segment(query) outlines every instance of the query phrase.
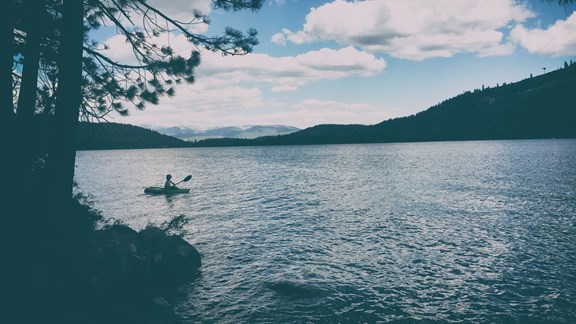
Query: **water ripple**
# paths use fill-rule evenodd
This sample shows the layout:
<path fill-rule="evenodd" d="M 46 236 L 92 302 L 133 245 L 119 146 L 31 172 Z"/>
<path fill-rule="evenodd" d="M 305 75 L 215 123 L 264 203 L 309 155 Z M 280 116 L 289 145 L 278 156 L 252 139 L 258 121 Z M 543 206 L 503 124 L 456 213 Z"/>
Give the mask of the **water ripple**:
<path fill-rule="evenodd" d="M 246 323 L 250 322 L 313 323 L 381 322 L 504 323 L 576 322 L 576 177 L 576 141 L 518 141 L 246 148 L 79 152 L 77 175 L 81 188 L 93 193 L 97 208 L 138 228 L 151 221 L 163 221 L 174 215 L 185 214 L 193 219 L 190 240 L 203 254 L 202 277 L 182 288 L 183 296 L 174 301 L 178 312 L 188 322 Z M 171 197 L 154 197 L 141 194 L 143 186 L 157 183 L 168 172 L 175 174 L 193 174 L 190 194 Z M 129 178 L 127 166 L 139 172 L 138 181 Z"/>

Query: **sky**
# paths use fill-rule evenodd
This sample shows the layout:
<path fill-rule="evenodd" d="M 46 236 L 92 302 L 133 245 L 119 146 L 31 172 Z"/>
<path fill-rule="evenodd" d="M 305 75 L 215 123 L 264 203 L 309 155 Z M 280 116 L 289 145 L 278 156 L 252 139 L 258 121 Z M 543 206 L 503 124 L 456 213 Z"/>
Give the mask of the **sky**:
<path fill-rule="evenodd" d="M 347 0 L 266 0 L 260 12 L 229 12 L 211 9 L 210 0 L 147 0 L 153 5 L 170 15 L 185 20 L 193 9 L 198 9 L 212 18 L 209 26 L 194 26 L 196 32 L 217 36 L 227 25 L 242 30 L 256 28 L 260 42 L 251 54 L 243 56 L 225 56 L 205 50 L 201 52 L 202 64 L 197 68 L 195 84 L 177 86 L 174 98 L 162 97 L 158 105 L 148 105 L 144 112 L 131 109 L 128 117 L 110 115 L 110 121 L 149 127 L 185 126 L 199 130 L 229 126 L 268 125 L 285 125 L 305 128 L 320 124 L 376 124 L 388 119 L 412 115 L 466 91 L 517 81 L 561 68 L 565 61 L 576 60 L 576 6 L 564 7 L 539 0 Z M 123 38 L 101 30 L 97 36 L 109 46 L 108 55 L 119 62 L 130 62 L 132 57 Z M 192 48 L 180 34 L 161 35 L 160 41 L 167 41 L 179 54 L 188 55 Z"/>

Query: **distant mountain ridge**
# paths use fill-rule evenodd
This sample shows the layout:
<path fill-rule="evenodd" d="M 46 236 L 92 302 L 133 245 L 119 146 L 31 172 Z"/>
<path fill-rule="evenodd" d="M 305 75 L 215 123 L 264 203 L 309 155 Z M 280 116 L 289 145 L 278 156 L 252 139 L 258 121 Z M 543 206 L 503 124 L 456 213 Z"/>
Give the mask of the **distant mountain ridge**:
<path fill-rule="evenodd" d="M 500 86 L 469 91 L 440 103 L 414 115 L 384 121 L 375 125 L 319 125 L 287 135 L 271 137 L 262 137 L 250 140 L 228 139 L 209 139 L 195 143 L 195 146 L 285 145 L 328 144 L 401 142 L 518 139 L 559 138 L 576 138 L 576 64 L 566 64 L 564 68 L 517 82 Z"/>
<path fill-rule="evenodd" d="M 300 129 L 294 127 L 286 126 L 253 126 L 243 129 L 239 127 L 231 127 L 221 128 L 205 131 L 195 131 L 191 129 L 182 127 L 173 127 L 161 129 L 166 135 L 157 130 L 127 124 L 113 123 L 93 123 L 81 122 L 78 127 L 77 148 L 79 150 L 122 149 L 170 148 L 177 147 L 188 147 L 192 143 L 181 138 L 189 138 L 194 141 L 203 136 L 206 138 L 221 138 L 226 134 L 233 139 L 236 136 L 247 139 L 257 137 L 259 133 L 263 136 L 269 136 L 269 134 L 286 134 Z M 175 134 L 173 136 L 166 134 Z"/>
<path fill-rule="evenodd" d="M 434 141 L 563 138 L 576 138 L 576 64 L 570 64 L 561 69 L 513 83 L 495 87 L 469 91 L 433 106 L 426 110 L 410 116 L 387 120 L 375 125 L 319 125 L 285 135 L 264 136 L 253 138 L 239 136 L 241 128 L 224 128 L 232 138 L 210 138 L 202 140 L 186 141 L 151 130 L 135 126 L 110 123 L 81 123 L 79 128 L 78 149 L 154 148 L 162 147 L 245 146 L 368 143 Z M 170 128 L 172 132 L 182 131 L 177 135 L 184 137 L 185 133 L 181 127 Z M 260 130 L 256 126 L 251 133 L 258 134 Z M 218 136 L 223 136 L 224 129 L 220 129 Z M 207 131 L 206 135 L 215 135 Z"/>
<path fill-rule="evenodd" d="M 158 127 L 150 126 L 148 127 L 160 133 L 178 138 L 184 140 L 190 141 L 201 140 L 211 138 L 235 138 L 252 139 L 264 136 L 271 136 L 286 135 L 301 130 L 295 127 L 282 125 L 270 125 L 268 126 L 258 126 L 236 127 L 223 127 L 204 130 L 195 130 L 191 128 L 182 126 L 164 127 Z"/>

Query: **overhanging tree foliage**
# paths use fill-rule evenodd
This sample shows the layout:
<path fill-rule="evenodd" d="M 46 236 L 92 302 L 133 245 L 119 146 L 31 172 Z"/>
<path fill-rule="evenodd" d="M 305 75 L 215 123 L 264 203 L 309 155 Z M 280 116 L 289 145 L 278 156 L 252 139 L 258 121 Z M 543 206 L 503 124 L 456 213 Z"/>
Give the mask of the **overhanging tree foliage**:
<path fill-rule="evenodd" d="M 161 95 L 174 96 L 174 85 L 183 82 L 190 83 L 194 82 L 194 71 L 200 62 L 199 49 L 218 51 L 226 55 L 242 55 L 250 52 L 257 43 L 256 30 L 250 30 L 245 34 L 233 28 L 227 28 L 222 36 L 211 37 L 191 32 L 196 25 L 209 23 L 209 19 L 199 11 L 192 12 L 189 21 L 182 22 L 170 17 L 142 0 L 118 2 L 114 1 L 88 1 L 90 8 L 86 20 L 90 29 L 99 29 L 104 22 L 114 25 L 120 35 L 124 37 L 132 50 L 134 60 L 130 63 L 115 61 L 106 55 L 106 48 L 97 42 L 89 41 L 84 42 L 85 59 L 84 70 L 86 77 L 85 82 L 89 91 L 85 92 L 83 108 L 84 116 L 99 118 L 114 110 L 122 114 L 128 113 L 125 103 L 131 103 L 136 109 L 143 109 L 146 103 L 156 104 Z M 156 38 L 175 33 L 182 35 L 198 49 L 191 52 L 188 57 L 179 56 L 170 46 L 161 46 L 155 43 Z M 238 10 L 248 8 L 256 11 L 262 6 L 262 0 L 222 1 L 213 1 L 215 8 Z"/>
<path fill-rule="evenodd" d="M 216 51 L 226 55 L 242 55 L 250 52 L 257 43 L 256 30 L 250 29 L 247 33 L 228 27 L 221 36 L 208 36 L 194 31 L 196 26 L 209 23 L 209 17 L 198 11 L 191 12 L 188 20 L 180 21 L 144 0 L 8 0 L 5 4 L 0 35 L 3 45 L 0 70 L 0 80 L 13 86 L 0 89 L 2 128 L 8 133 L 21 134 L 16 141 L 12 140 L 6 179 L 21 193 L 48 188 L 58 202 L 71 197 L 74 171 L 76 127 L 79 119 L 104 119 L 112 110 L 126 115 L 130 108 L 144 109 L 147 103 L 157 104 L 161 96 L 175 94 L 174 85 L 181 83 L 193 83 L 195 69 L 200 63 L 201 50 Z M 91 31 L 104 27 L 114 29 L 126 42 L 134 55 L 130 62 L 118 62 L 109 55 L 114 49 L 90 38 Z M 259 10 L 264 0 L 211 0 L 213 8 L 227 10 Z M 170 46 L 157 44 L 157 39 L 169 35 L 183 35 L 194 48 L 184 56 L 174 51 Z M 45 177 L 33 179 L 31 175 L 43 169 Z"/>

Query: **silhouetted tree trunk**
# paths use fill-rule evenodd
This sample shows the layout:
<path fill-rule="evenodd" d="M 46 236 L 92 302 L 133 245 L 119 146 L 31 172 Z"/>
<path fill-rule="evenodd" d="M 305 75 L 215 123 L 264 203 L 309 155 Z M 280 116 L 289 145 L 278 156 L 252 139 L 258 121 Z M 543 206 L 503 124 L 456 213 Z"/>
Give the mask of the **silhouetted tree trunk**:
<path fill-rule="evenodd" d="M 64 0 L 62 6 L 62 20 L 60 54 L 58 62 L 59 80 L 57 91 L 53 144 L 48 156 L 48 171 L 50 175 L 53 198 L 57 201 L 64 201 L 72 197 L 72 192 L 76 152 L 75 147 L 80 105 L 82 100 L 82 64 L 84 25 L 83 24 L 84 2 L 80 0 Z"/>
<path fill-rule="evenodd" d="M 0 84 L 2 85 L 0 88 L 0 117 L 3 123 L 8 123 L 7 118 L 13 115 L 12 90 L 12 64 L 13 60 L 12 56 L 14 20 L 13 9 L 14 6 L 12 0 L 9 0 L 0 12 L 0 44 L 2 44 L 0 47 Z"/>
<path fill-rule="evenodd" d="M 13 136 L 17 128 L 15 124 L 15 118 L 12 93 L 12 74 L 14 43 L 14 27 L 15 25 L 14 4 L 13 0 L 9 0 L 0 11 L 0 115 L 0 146 L 4 152 L 2 155 L 3 165 L 0 172 L 0 177 L 4 183 L 18 184 L 18 177 L 15 168 L 19 165 L 18 160 L 20 146 L 17 138 Z M 15 196 L 13 192 L 6 194 L 3 198 L 8 204 L 2 203 L 4 210 L 10 210 L 10 205 L 14 200 Z"/>
<path fill-rule="evenodd" d="M 26 0 L 24 5 L 25 10 L 24 29 L 26 33 L 24 51 L 24 63 L 22 73 L 22 81 L 19 94 L 17 106 L 17 113 L 24 122 L 29 121 L 35 110 L 36 102 L 38 73 L 40 56 L 40 34 L 42 26 L 40 22 L 43 8 L 43 2 L 36 0 Z"/>
<path fill-rule="evenodd" d="M 44 8 L 44 1 L 36 0 L 25 0 L 23 8 L 23 14 L 22 29 L 26 34 L 23 49 L 22 81 L 21 80 L 16 111 L 17 117 L 14 123 L 17 128 L 12 134 L 19 136 L 19 143 L 13 155 L 16 165 L 10 171 L 19 176 L 19 180 L 12 183 L 15 189 L 22 192 L 31 188 L 32 184 L 32 171 L 36 153 L 32 144 L 40 138 L 35 134 L 36 130 L 32 122 L 36 106 L 38 83 L 38 79 L 41 45 L 41 37 L 40 37 L 42 26 L 41 19 Z"/>

